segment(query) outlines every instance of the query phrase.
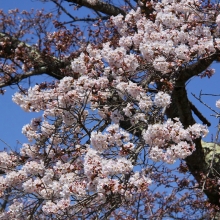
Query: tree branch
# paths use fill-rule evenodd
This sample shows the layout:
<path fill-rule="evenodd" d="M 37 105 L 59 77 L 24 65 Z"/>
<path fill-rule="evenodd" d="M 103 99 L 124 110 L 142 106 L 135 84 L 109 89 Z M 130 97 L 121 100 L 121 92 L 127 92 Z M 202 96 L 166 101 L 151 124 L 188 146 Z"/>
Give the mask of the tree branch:
<path fill-rule="evenodd" d="M 32 71 L 27 72 L 23 74 L 19 74 L 13 77 L 8 81 L 4 82 L 0 82 L 0 88 L 1 88 L 15 84 L 19 83 L 20 82 L 24 79 L 29 78 L 29 77 L 38 75 L 47 74 L 57 79 L 61 79 L 63 77 L 61 77 L 55 73 L 51 72 L 47 67 L 42 67 L 37 69 L 36 69 Z"/>
<path fill-rule="evenodd" d="M 186 81 L 187 81 L 194 76 L 195 76 L 201 73 L 207 69 L 213 62 L 214 61 L 216 60 L 217 56 L 216 54 L 215 54 L 211 56 L 203 59 L 200 59 L 196 62 L 190 65 L 185 68 L 183 68 L 180 70 L 180 74 L 178 79 L 178 83 L 184 85 Z"/>
<path fill-rule="evenodd" d="M 212 125 L 211 124 L 202 114 L 196 107 L 197 106 L 193 105 L 193 103 L 189 101 L 190 103 L 190 105 L 191 109 L 194 113 L 203 123 L 204 125 L 205 123 L 208 127 Z"/>
<path fill-rule="evenodd" d="M 19 40 L 16 38 L 4 33 L 0 33 L 0 40 L 4 45 L 0 47 L 0 58 L 11 59 L 15 58 L 14 57 L 14 50 L 19 47 L 21 47 L 27 49 L 24 55 L 33 60 L 33 63 L 34 67 L 30 70 L 22 74 L 9 75 L 10 79 L 5 79 L 3 76 L 0 80 L 0 88 L 4 88 L 3 87 L 12 85 L 20 82 L 24 79 L 33 76 L 37 75 L 46 74 L 53 77 L 57 79 L 62 79 L 64 76 L 60 69 L 60 68 L 64 68 L 70 65 L 69 61 L 64 62 L 53 56 L 49 56 L 45 57 L 41 52 L 34 47 L 24 42 Z M 22 56 L 18 58 L 22 62 L 24 62 Z"/>
<path fill-rule="evenodd" d="M 85 6 L 86 7 L 105 14 L 115 16 L 119 14 L 125 15 L 125 11 L 111 4 L 106 3 L 99 0 L 97 0 L 95 4 L 90 3 L 88 0 L 64 0 L 68 2 L 77 4 L 81 6 Z"/>
<path fill-rule="evenodd" d="M 202 59 L 195 63 L 187 67 L 180 72 L 180 75 L 176 82 L 175 87 L 172 93 L 172 102 L 166 112 L 168 118 L 172 118 L 179 117 L 182 124 L 186 128 L 195 123 L 195 121 L 192 115 L 191 106 L 189 99 L 188 101 L 187 92 L 185 86 L 186 81 L 192 77 L 206 70 L 211 64 L 215 59 L 215 55 L 214 55 L 206 59 Z M 201 186 L 204 181 L 203 177 L 207 175 L 209 171 L 209 165 L 206 161 L 207 153 L 203 147 L 201 143 L 201 139 L 196 139 L 194 142 L 196 146 L 196 150 L 188 157 L 185 160 L 190 171 L 195 178 Z M 220 206 L 220 201 L 219 190 L 216 186 L 212 186 L 215 188 L 206 188 L 204 191 L 208 198 L 211 203 Z M 213 180 L 216 177 L 211 172 L 208 177 Z M 219 166 L 215 165 L 217 172 L 220 172 Z"/>

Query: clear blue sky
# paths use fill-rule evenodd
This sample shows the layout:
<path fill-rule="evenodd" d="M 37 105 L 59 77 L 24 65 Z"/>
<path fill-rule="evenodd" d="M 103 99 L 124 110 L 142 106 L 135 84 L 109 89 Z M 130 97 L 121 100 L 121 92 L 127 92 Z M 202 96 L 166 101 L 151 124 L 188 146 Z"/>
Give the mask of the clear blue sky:
<path fill-rule="evenodd" d="M 21 130 L 24 125 L 30 122 L 33 117 L 39 116 L 39 114 L 32 113 L 28 113 L 24 112 L 21 108 L 12 102 L 12 95 L 17 91 L 17 87 L 11 88 L 6 88 L 7 91 L 4 96 L 0 95 L 0 139 L 4 140 L 7 143 L 13 148 L 20 147 L 17 142 L 23 143 L 27 141 L 25 137 L 21 134 Z M 215 75 L 210 79 L 206 78 L 202 79 L 196 77 L 190 81 L 190 82 L 187 86 L 189 93 L 190 98 L 192 102 L 199 106 L 200 111 L 211 121 L 212 125 L 210 129 L 210 133 L 206 140 L 210 140 L 211 134 L 215 134 L 217 130 L 216 127 L 218 123 L 217 119 L 213 117 L 209 117 L 212 112 L 202 105 L 190 95 L 190 92 L 194 92 L 198 96 L 201 90 L 206 93 L 220 94 L 220 89 L 219 85 L 220 79 L 220 63 L 212 65 L 217 69 Z M 46 11 L 50 11 L 54 8 L 53 4 L 49 3 L 44 3 L 34 0 L 0 0 L 0 9 L 6 11 L 10 9 L 18 8 L 21 10 L 28 10 L 32 8 L 36 9 L 40 9 L 44 8 Z M 216 110 L 215 102 L 219 97 L 214 97 L 209 96 L 204 97 L 204 101 Z M 33 85 L 37 82 L 45 81 L 49 79 L 46 75 L 39 77 L 32 77 L 31 81 Z M 0 142 L 0 149 L 2 149 L 6 146 Z"/>

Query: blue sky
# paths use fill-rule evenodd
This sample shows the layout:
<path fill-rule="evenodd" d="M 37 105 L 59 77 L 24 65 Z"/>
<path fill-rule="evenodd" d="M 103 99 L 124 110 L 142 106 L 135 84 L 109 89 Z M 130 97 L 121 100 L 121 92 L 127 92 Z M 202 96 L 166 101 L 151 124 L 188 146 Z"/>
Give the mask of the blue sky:
<path fill-rule="evenodd" d="M 200 92 L 204 94 L 220 94 L 220 85 L 219 87 L 220 79 L 220 63 L 218 63 L 214 62 L 210 67 L 215 69 L 215 74 L 210 78 L 206 77 L 206 78 L 195 77 L 191 79 L 187 86 L 188 96 L 191 101 L 199 110 L 211 123 L 212 124 L 209 128 L 209 132 L 208 136 L 203 140 L 208 141 L 209 141 L 213 138 L 215 138 L 217 130 L 218 123 L 218 119 L 216 117 L 212 116 L 214 113 L 202 104 L 191 95 L 191 93 L 194 93 L 198 98 L 200 93 Z M 219 112 L 218 108 L 216 108 L 215 104 L 218 99 L 220 99 L 220 96 L 202 96 L 202 99 L 204 103 L 205 103 L 213 109 L 218 112 Z M 200 123 L 202 122 L 198 120 L 197 120 L 196 116 L 195 119 Z"/>
<path fill-rule="evenodd" d="M 22 143 L 28 142 L 26 138 L 21 132 L 22 127 L 30 122 L 32 118 L 41 116 L 41 113 L 33 113 L 25 112 L 18 106 L 12 101 L 12 97 L 17 90 L 18 92 L 17 86 L 12 86 L 14 87 L 9 87 L 5 88 L 7 92 L 3 95 L 0 95 L 0 150 L 4 149 L 6 146 L 1 140 L 5 142 L 14 149 L 18 149 Z M 1 0 L 0 3 L 0 9 L 3 9 L 6 13 L 8 10 L 18 8 L 20 11 L 25 10 L 29 11 L 31 9 L 43 9 L 47 12 L 52 12 L 55 8 L 54 4 L 48 2 L 44 3 L 37 0 L 9 0 L 5 1 Z M 45 75 L 41 75 L 43 76 L 31 77 L 31 84 L 34 85 L 38 82 L 38 83 L 46 81 L 52 81 L 52 78 Z M 79 16 L 81 15 L 74 10 L 75 16 Z M 66 20 L 69 21 L 68 17 Z"/>
<path fill-rule="evenodd" d="M 21 108 L 12 102 L 12 96 L 17 90 L 16 86 L 12 88 L 8 87 L 4 96 L 0 95 L 0 139 L 4 140 L 4 141 L 14 149 L 20 147 L 19 143 L 23 143 L 27 141 L 25 137 L 21 134 L 21 130 L 24 125 L 30 122 L 33 117 L 39 116 L 42 114 L 30 113 L 24 112 Z M 220 89 L 219 85 L 220 79 L 220 64 L 216 63 L 212 66 L 216 68 L 216 73 L 210 79 L 206 78 L 200 79 L 199 77 L 195 77 L 188 83 L 187 87 L 189 96 L 191 101 L 198 106 L 201 112 L 211 121 L 212 125 L 210 129 L 210 133 L 206 139 L 207 140 L 211 140 L 211 135 L 215 135 L 217 128 L 218 120 L 214 117 L 209 117 L 213 113 L 201 104 L 194 98 L 189 94 L 192 92 L 199 96 L 201 89 L 205 93 L 220 94 Z M 6 0 L 8 1 L 0 0 L 0 9 L 6 11 L 10 9 L 18 8 L 21 10 L 28 10 L 32 8 L 36 9 L 40 9 L 44 8 L 47 12 L 54 8 L 54 5 L 50 3 L 43 3 L 39 1 L 35 0 Z M 216 110 L 215 103 L 218 98 L 220 99 L 220 97 L 207 96 L 203 98 L 204 102 L 205 102 Z M 46 81 L 50 78 L 44 74 L 43 76 L 30 78 L 33 85 L 37 82 Z M 0 141 L 0 149 L 6 147 L 3 142 Z"/>
<path fill-rule="evenodd" d="M 21 132 L 23 125 L 28 124 L 32 118 L 40 116 L 42 114 L 30 113 L 25 112 L 18 106 L 12 102 L 12 96 L 17 90 L 17 86 L 7 87 L 5 95 L 0 95 L 0 149 L 4 149 L 5 145 L 1 140 L 5 141 L 9 145 L 14 149 L 18 149 L 21 145 L 19 143 L 27 142 L 26 138 Z M 44 8 L 47 12 L 54 8 L 54 5 L 50 3 L 43 3 L 39 1 L 33 0 L 8 0 L 6 1 L 0 1 L 0 9 L 7 11 L 11 9 L 19 8 L 21 10 L 29 10 L 33 8 L 36 9 L 40 9 Z M 47 81 L 49 77 L 45 75 L 38 77 L 32 77 L 31 80 L 32 86 L 37 82 Z"/>

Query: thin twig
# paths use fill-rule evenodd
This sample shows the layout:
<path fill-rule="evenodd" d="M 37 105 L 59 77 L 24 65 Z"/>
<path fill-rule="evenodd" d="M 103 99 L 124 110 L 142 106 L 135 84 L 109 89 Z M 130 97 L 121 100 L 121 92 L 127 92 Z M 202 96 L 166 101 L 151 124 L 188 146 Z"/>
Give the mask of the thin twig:
<path fill-rule="evenodd" d="M 4 143 L 8 148 L 10 148 L 11 151 L 13 151 L 10 145 L 5 142 L 5 141 L 0 138 L 0 141 Z"/>
<path fill-rule="evenodd" d="M 201 100 L 200 98 L 196 97 L 196 95 L 192 93 L 191 93 L 195 98 L 208 108 L 215 113 L 217 114 L 215 115 L 219 115 L 219 113 L 213 109 Z"/>

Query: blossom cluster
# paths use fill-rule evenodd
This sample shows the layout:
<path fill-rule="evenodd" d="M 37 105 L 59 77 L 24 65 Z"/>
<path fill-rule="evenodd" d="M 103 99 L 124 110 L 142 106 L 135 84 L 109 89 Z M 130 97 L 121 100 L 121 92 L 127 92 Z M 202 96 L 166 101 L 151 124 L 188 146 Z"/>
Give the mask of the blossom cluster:
<path fill-rule="evenodd" d="M 80 55 L 72 60 L 71 66 L 73 76 L 67 76 L 54 84 L 52 88 L 42 88 L 39 84 L 31 88 L 25 94 L 17 93 L 13 96 L 13 101 L 25 111 L 32 112 L 43 112 L 42 118 L 34 119 L 22 128 L 22 132 L 27 138 L 30 143 L 23 144 L 19 155 L 4 152 L 0 152 L 0 167 L 6 174 L 0 177 L 0 195 L 3 196 L 7 188 L 13 187 L 13 191 L 22 192 L 28 197 L 42 200 L 42 209 L 45 214 L 56 214 L 61 215 L 71 209 L 73 215 L 83 210 L 85 205 L 91 208 L 99 205 L 108 206 L 109 196 L 120 197 L 120 201 L 130 201 L 135 193 L 146 192 L 152 182 L 151 175 L 144 172 L 144 168 L 137 172 L 137 167 L 143 152 L 152 160 L 173 163 L 178 159 L 183 159 L 192 154 L 195 149 L 194 140 L 206 135 L 207 131 L 205 126 L 197 124 L 184 128 L 179 119 L 165 119 L 163 110 L 171 104 L 170 90 L 165 87 L 157 87 L 152 94 L 148 84 L 153 82 L 145 80 L 152 74 L 156 78 L 173 76 L 179 69 L 188 63 L 215 53 L 220 47 L 220 39 L 213 37 L 211 27 L 201 24 L 202 11 L 196 10 L 201 3 L 190 0 L 185 1 L 167 0 L 151 3 L 155 13 L 151 20 L 141 14 L 140 7 L 136 11 L 132 10 L 125 16 L 121 15 L 109 18 L 106 27 L 116 27 L 121 36 L 116 46 L 107 41 L 99 47 L 89 44 Z M 0 214 L 2 219 L 7 215 L 11 219 L 23 209 L 23 204 L 15 200 L 6 213 Z M 218 27 L 220 23 L 219 14 L 215 20 Z M 98 1 L 89 0 L 89 4 L 94 4 Z M 146 72 L 140 72 L 146 68 L 150 69 Z M 220 100 L 215 105 L 220 108 Z"/>
<path fill-rule="evenodd" d="M 157 3 L 151 2 L 151 6 L 154 6 L 155 21 L 147 19 L 143 16 L 141 16 L 140 9 L 132 10 L 124 17 L 120 15 L 111 18 L 110 22 L 108 24 L 109 26 L 113 25 L 117 27 L 119 32 L 122 36 L 119 42 L 122 49 L 117 48 L 113 53 L 120 50 L 119 54 L 124 53 L 123 50 L 128 50 L 132 46 L 141 51 L 141 57 L 154 68 L 163 74 L 170 73 L 178 68 L 182 63 L 186 63 L 193 60 L 198 56 L 207 56 L 215 52 L 219 47 L 219 43 L 218 38 L 214 40 L 211 28 L 205 25 L 200 25 L 201 17 L 203 17 L 203 13 L 196 10 L 201 4 L 198 0 L 195 4 L 195 0 L 189 0 L 187 1 L 162 1 Z M 126 31 L 130 25 L 135 25 L 137 28 L 137 32 L 132 35 Z M 213 15 L 210 10 L 210 14 L 206 14 L 206 20 L 212 19 Z M 113 55 L 112 53 L 108 53 L 104 58 L 109 62 L 109 57 Z M 219 15 L 216 18 L 216 22 L 219 26 Z M 120 66 L 117 61 L 117 66 Z M 194 24 L 192 26 L 192 20 Z"/>
<path fill-rule="evenodd" d="M 178 119 L 174 119 L 177 121 L 173 121 L 169 119 L 163 124 L 157 124 L 149 125 L 148 129 L 143 132 L 143 136 L 145 143 L 149 145 L 150 149 L 150 158 L 155 161 L 163 161 L 169 163 L 173 163 L 179 158 L 183 159 L 192 154 L 195 149 L 195 145 L 193 142 L 193 140 L 206 135 L 208 132 L 207 127 L 199 124 L 195 124 L 191 126 L 186 129 L 184 129 L 182 124 Z"/>
<path fill-rule="evenodd" d="M 122 146 L 122 145 L 130 140 L 130 136 L 128 132 L 127 132 L 122 129 L 120 129 L 118 124 L 114 124 L 112 125 L 111 125 L 105 130 L 109 133 L 102 134 L 104 133 L 98 132 L 93 132 L 92 131 L 90 141 L 91 139 L 91 144 L 95 150 L 102 152 L 102 151 L 114 146 Z"/>
<path fill-rule="evenodd" d="M 220 108 L 220 100 L 216 101 L 216 107 L 219 108 Z"/>

